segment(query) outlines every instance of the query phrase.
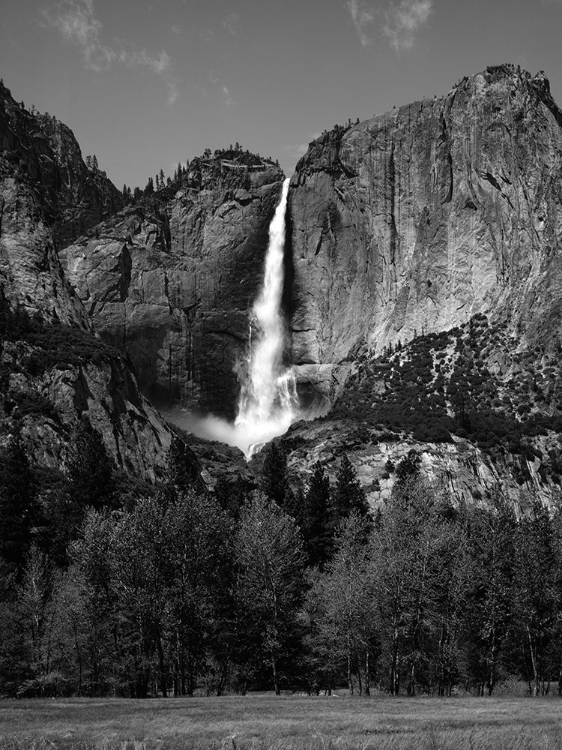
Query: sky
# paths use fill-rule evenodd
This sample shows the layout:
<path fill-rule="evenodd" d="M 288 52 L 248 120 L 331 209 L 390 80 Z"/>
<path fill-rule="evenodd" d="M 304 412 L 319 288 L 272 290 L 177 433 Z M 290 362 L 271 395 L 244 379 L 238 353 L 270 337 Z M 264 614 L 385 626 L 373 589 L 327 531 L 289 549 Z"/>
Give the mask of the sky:
<path fill-rule="evenodd" d="M 148 178 L 161 170 L 172 175 L 176 165 L 209 149 L 224 148 L 236 142 L 252 151 L 278 159 L 289 176 L 311 140 L 334 125 L 369 117 L 421 98 L 445 94 L 461 78 L 500 63 L 513 62 L 534 73 L 545 70 L 555 100 L 562 105 L 562 0 L 303 0 L 30 0 L 2 0 L 0 19 L 0 75 L 16 100 L 50 113 L 71 127 L 85 155 L 93 153 L 114 184 L 144 187 Z"/>

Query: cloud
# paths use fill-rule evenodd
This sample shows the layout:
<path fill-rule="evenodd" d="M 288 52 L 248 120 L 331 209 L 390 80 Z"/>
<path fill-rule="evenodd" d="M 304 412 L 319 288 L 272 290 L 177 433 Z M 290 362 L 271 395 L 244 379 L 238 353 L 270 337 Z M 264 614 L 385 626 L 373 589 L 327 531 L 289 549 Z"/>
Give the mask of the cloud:
<path fill-rule="evenodd" d="M 385 12 L 386 22 L 382 30 L 390 41 L 391 46 L 398 52 L 412 48 L 418 31 L 427 23 L 433 10 L 433 0 L 403 0 L 397 5 L 393 3 Z"/>
<path fill-rule="evenodd" d="M 375 13 L 373 9 L 369 8 L 363 0 L 346 0 L 344 5 L 349 12 L 359 37 L 362 46 L 366 46 L 370 43 L 370 39 L 366 32 L 365 28 L 375 20 Z"/>
<path fill-rule="evenodd" d="M 226 86 L 227 85 L 223 85 L 222 88 L 223 95 L 225 102 L 228 107 L 235 106 L 236 102 L 232 97 L 229 90 Z"/>
<path fill-rule="evenodd" d="M 182 27 L 178 24 L 173 24 L 172 26 L 171 24 L 170 31 L 174 34 L 179 35 L 182 31 Z"/>
<path fill-rule="evenodd" d="M 95 14 L 94 0 L 61 0 L 43 11 L 43 17 L 47 26 L 58 30 L 65 40 L 77 47 L 83 56 L 86 67 L 98 73 L 107 70 L 114 64 L 122 64 L 128 67 L 146 67 L 165 81 L 168 92 L 168 104 L 172 104 L 178 99 L 177 80 L 172 73 L 172 60 L 164 49 L 156 57 L 144 49 L 138 49 L 119 39 L 115 39 L 113 46 L 106 45 L 101 38 L 103 26 Z"/>
<path fill-rule="evenodd" d="M 228 87 L 222 82 L 221 77 L 214 69 L 209 69 L 207 74 L 209 83 L 216 89 L 220 90 L 224 101 L 227 107 L 235 106 L 237 103 L 233 97 Z M 202 92 L 204 96 L 207 96 L 209 92 L 208 93 L 204 86 Z"/>
<path fill-rule="evenodd" d="M 238 13 L 232 13 L 221 20 L 222 25 L 230 34 L 235 35 L 239 32 L 237 28 L 240 17 Z"/>
<path fill-rule="evenodd" d="M 102 23 L 94 16 L 93 0 L 64 0 L 48 8 L 43 11 L 43 16 L 48 25 L 59 30 L 63 37 L 81 50 L 86 66 L 98 72 L 107 68 L 115 58 L 115 54 L 113 50 L 101 43 L 99 36 L 102 29 Z"/>

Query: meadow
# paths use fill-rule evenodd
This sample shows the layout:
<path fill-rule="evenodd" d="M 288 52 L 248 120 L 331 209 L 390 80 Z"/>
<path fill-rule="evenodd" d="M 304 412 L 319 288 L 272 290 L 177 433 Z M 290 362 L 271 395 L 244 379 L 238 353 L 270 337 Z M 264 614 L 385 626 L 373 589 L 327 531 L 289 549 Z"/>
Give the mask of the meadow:
<path fill-rule="evenodd" d="M 242 697 L 154 699 L 150 700 L 94 699 L 7 700 L 0 702 L 0 750 L 254 750 L 438 750 L 542 750 L 562 747 L 562 701 L 556 697 L 540 698 L 403 698 L 377 697 L 371 698 L 254 695 Z"/>

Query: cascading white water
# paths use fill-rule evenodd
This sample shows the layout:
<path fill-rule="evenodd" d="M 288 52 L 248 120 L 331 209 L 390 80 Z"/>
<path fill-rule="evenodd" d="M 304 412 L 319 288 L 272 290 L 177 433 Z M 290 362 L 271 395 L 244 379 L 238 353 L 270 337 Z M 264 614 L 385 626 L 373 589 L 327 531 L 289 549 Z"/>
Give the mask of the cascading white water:
<path fill-rule="evenodd" d="M 256 344 L 251 341 L 245 378 L 242 383 L 235 429 L 248 438 L 247 455 L 262 443 L 286 431 L 296 416 L 297 402 L 294 374 L 291 369 L 282 363 L 286 342 L 286 326 L 282 311 L 284 272 L 285 217 L 289 184 L 289 178 L 283 184 L 282 196 L 269 228 L 269 242 L 266 257 L 263 287 L 253 307 L 253 323 L 259 332 Z"/>
<path fill-rule="evenodd" d="M 283 185 L 282 195 L 269 228 L 269 242 L 266 256 L 263 286 L 253 307 L 247 360 L 239 370 L 241 385 L 237 416 L 234 425 L 212 415 L 202 418 L 190 416 L 172 418 L 176 423 L 201 437 L 218 440 L 237 446 L 249 457 L 266 442 L 286 431 L 298 415 L 298 404 L 295 379 L 292 369 L 283 363 L 287 339 L 286 326 L 282 310 L 282 300 L 284 281 L 284 263 L 285 217 L 289 183 L 287 178 Z"/>

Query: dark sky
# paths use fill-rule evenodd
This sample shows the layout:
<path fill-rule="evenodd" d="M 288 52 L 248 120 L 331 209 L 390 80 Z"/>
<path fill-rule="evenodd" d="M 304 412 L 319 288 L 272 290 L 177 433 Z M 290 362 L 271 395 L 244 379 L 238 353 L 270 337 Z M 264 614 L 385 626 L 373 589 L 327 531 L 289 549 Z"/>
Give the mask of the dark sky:
<path fill-rule="evenodd" d="M 534 73 L 542 68 L 550 79 L 554 98 L 562 104 L 562 0 L 268 0 L 2 0 L 0 19 L 0 74 L 15 98 L 57 117 L 72 128 L 85 154 L 96 154 L 100 165 L 117 185 L 143 186 L 159 169 L 172 173 L 177 162 L 238 141 L 245 148 L 279 159 L 288 175 L 310 140 L 323 130 L 357 117 L 363 119 L 420 98 L 444 94 L 461 78 L 495 64 L 513 62 Z"/>

